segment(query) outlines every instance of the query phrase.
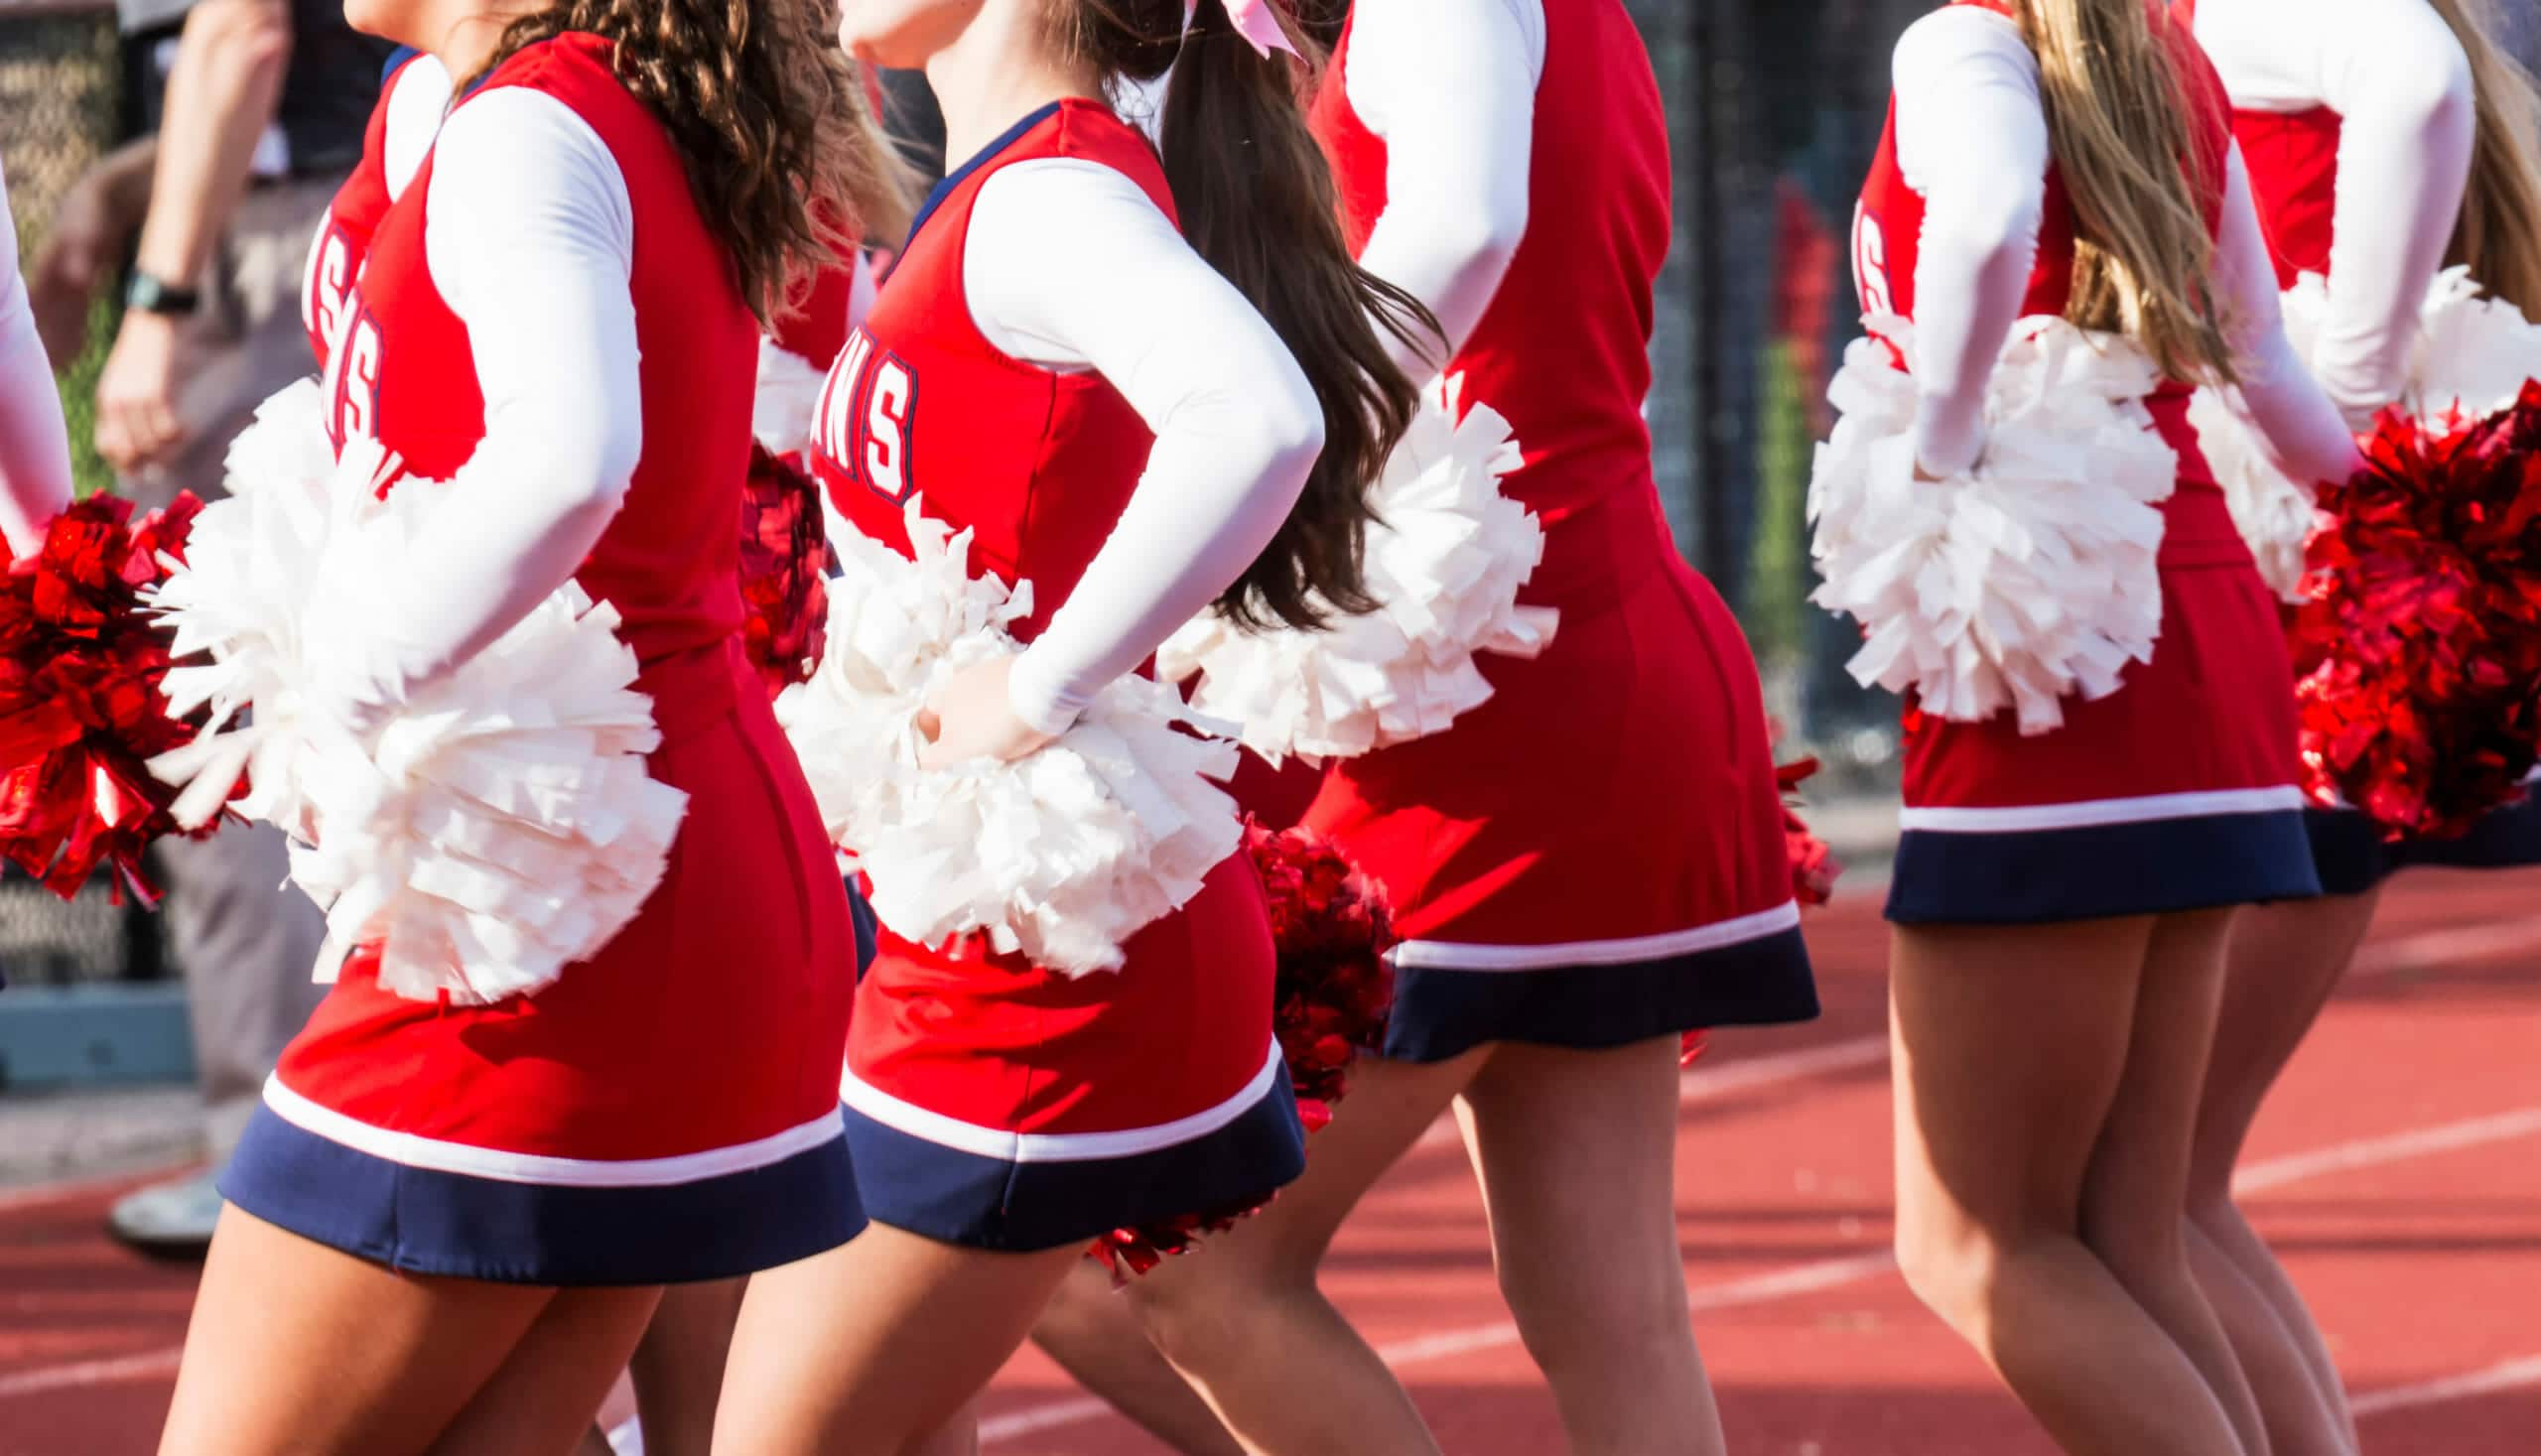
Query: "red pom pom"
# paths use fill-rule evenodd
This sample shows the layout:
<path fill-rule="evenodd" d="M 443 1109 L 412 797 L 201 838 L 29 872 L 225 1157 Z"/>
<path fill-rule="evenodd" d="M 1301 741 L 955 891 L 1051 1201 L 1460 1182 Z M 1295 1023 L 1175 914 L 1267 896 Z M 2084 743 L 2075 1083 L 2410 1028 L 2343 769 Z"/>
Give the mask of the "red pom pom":
<path fill-rule="evenodd" d="M 744 608 L 743 649 L 772 698 L 786 687 L 809 679 L 825 647 L 828 552 L 819 484 L 792 460 L 774 455 L 753 442 L 750 467 L 742 496 L 739 585 Z"/>
<path fill-rule="evenodd" d="M 2305 786 L 2319 801 L 2350 803 L 2393 837 L 2458 837 L 2488 811 L 2517 799 L 2541 749 L 2541 382 L 2508 409 L 2486 419 L 2430 426 L 2387 411 L 2366 446 L 2368 465 L 2349 482 L 2325 487 L 2320 500 L 2332 522 L 2316 533 L 2307 550 L 2306 601 L 2296 611 L 2290 639 L 2298 680 Z"/>
<path fill-rule="evenodd" d="M 1186 1215 L 1137 1228 L 1117 1229 L 1097 1238 L 1087 1250 L 1087 1257 L 1109 1270 L 1116 1284 L 1125 1284 L 1132 1278 L 1148 1272 L 1167 1257 L 1191 1252 L 1203 1237 L 1225 1231 L 1268 1204 L 1268 1198 L 1237 1208 L 1214 1213 Z"/>
<path fill-rule="evenodd" d="M 1818 771 L 1821 764 L 1812 756 L 1776 766 L 1777 783 L 1784 797 L 1785 835 L 1796 899 L 1805 906 L 1820 906 L 1828 902 L 1843 866 L 1834 859 L 1828 846 L 1811 833 L 1798 812 L 1798 786 Z"/>
<path fill-rule="evenodd" d="M 1346 1094 L 1349 1066 L 1359 1051 L 1381 1047 L 1393 998 L 1393 972 L 1386 958 L 1396 940 L 1384 891 L 1320 837 L 1303 827 L 1274 832 L 1249 822 L 1245 844 L 1267 890 L 1276 956 L 1274 1027 L 1287 1065 L 1303 1123 L 1310 1133 L 1330 1123 L 1330 1105 Z"/>
<path fill-rule="evenodd" d="M 130 526 L 131 503 L 106 495 L 75 503 L 55 520 L 37 551 L 12 563 L 0 590 L 0 855 L 65 898 L 72 897 L 100 863 L 114 866 L 118 896 L 127 883 L 148 902 L 157 896 L 141 865 L 151 841 L 181 831 L 167 810 L 176 792 L 149 773 L 147 760 L 191 741 L 196 726 L 169 719 L 160 685 L 169 665 L 169 634 L 143 613 L 140 593 L 166 579 L 163 555 L 179 559 L 200 501 L 183 494 L 169 509 Z"/>

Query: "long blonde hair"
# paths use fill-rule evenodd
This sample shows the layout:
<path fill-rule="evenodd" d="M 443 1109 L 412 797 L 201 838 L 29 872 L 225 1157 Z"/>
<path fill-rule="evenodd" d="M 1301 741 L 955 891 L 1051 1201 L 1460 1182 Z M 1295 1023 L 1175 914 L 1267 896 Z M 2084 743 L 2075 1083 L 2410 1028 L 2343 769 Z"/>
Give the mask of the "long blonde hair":
<path fill-rule="evenodd" d="M 2080 328 L 2125 332 L 2174 380 L 2234 383 L 2233 357 L 2210 283 L 2216 245 L 2199 199 L 2219 189 L 2219 179 L 2205 175 L 2209 154 L 2195 134 L 2177 38 L 2157 30 L 2145 0 L 2017 0 L 2017 18 L 2038 60 L 2051 148 L 2078 222 L 2073 289 L 2065 317 Z"/>
<path fill-rule="evenodd" d="M 2486 0 L 2428 0 L 2453 31 L 2470 60 L 2476 104 L 2476 125 L 2472 174 L 2449 261 L 2464 265 L 2492 295 L 2519 308 L 2536 323 L 2541 323 L 2541 95 L 2532 76 L 2497 41 L 2493 14 Z"/>

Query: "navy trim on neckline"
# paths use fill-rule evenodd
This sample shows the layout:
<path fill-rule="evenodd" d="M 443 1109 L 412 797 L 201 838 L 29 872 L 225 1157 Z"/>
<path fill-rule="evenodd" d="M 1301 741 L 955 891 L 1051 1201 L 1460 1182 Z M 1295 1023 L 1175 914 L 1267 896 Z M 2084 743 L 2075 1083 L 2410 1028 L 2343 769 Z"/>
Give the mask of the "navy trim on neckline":
<path fill-rule="evenodd" d="M 957 187 L 1039 124 L 1058 113 L 1064 102 L 1053 101 L 1036 109 L 1019 120 L 978 152 L 944 177 L 931 191 L 913 219 L 900 253 L 904 257 L 921 228 Z"/>
<path fill-rule="evenodd" d="M 400 44 L 393 50 L 383 62 L 380 73 L 380 82 L 384 86 L 390 81 L 401 66 L 421 54 L 420 48 Z"/>

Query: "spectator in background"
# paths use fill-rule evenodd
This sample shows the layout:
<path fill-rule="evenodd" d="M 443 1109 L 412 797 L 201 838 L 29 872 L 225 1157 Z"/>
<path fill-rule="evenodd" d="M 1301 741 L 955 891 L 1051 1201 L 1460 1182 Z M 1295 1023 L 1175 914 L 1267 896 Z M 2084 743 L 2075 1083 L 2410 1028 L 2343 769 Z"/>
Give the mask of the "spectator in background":
<path fill-rule="evenodd" d="M 209 498 L 220 494 L 224 453 L 260 400 L 313 368 L 298 313 L 305 258 L 325 207 L 358 156 L 387 48 L 348 29 L 335 0 L 119 0 L 119 18 L 148 135 L 111 155 L 75 186 L 31 279 L 41 323 L 57 358 L 73 356 L 94 293 L 133 249 L 124 316 L 98 384 L 95 444 L 141 507 L 161 507 L 183 489 Z M 226 1159 L 280 1051 L 318 1000 L 311 974 L 325 931 L 317 908 L 287 882 L 286 844 L 272 828 L 232 825 L 208 842 L 162 845 L 173 952 L 189 978 L 192 1027 L 213 1165 Z M 208 1173 L 132 1194 L 110 1213 L 111 1231 L 133 1244 L 180 1252 L 206 1247 L 220 1206 Z"/>

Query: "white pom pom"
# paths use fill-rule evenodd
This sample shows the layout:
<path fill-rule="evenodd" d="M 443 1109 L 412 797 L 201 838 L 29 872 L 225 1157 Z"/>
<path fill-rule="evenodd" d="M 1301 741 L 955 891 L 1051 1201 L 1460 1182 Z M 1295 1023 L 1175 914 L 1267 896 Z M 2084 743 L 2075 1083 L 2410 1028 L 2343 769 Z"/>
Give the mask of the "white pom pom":
<path fill-rule="evenodd" d="M 2224 493 L 2235 524 L 2251 552 L 2260 575 L 2280 599 L 2290 603 L 2302 602 L 2306 545 L 2320 513 L 2312 490 L 2279 471 L 2238 402 L 2236 391 L 2208 386 L 2196 391 L 2188 418 L 2198 433 L 2202 451 Z"/>
<path fill-rule="evenodd" d="M 2436 423 L 2455 411 L 2470 419 L 2485 417 L 2511 406 L 2529 381 L 2541 377 L 2541 330 L 2510 304 L 2485 296 L 2465 267 L 2445 269 L 2432 284 L 2422 317 L 2422 331 L 2407 392 L 2407 404 L 2421 418 Z"/>
<path fill-rule="evenodd" d="M 356 439 L 339 463 L 323 430 L 323 394 L 315 381 L 303 380 L 271 396 L 231 446 L 226 459 L 226 497 L 206 504 L 191 528 L 184 562 L 170 561 L 171 577 L 151 594 L 151 604 L 173 629 L 172 665 L 162 683 L 174 717 L 208 710 L 208 723 L 194 742 L 152 761 L 154 774 L 183 789 L 171 810 L 180 823 L 197 829 L 221 812 L 242 772 L 251 786 L 233 807 L 247 817 L 305 834 L 305 804 L 298 785 L 308 604 L 332 539 L 388 467 L 376 445 Z"/>
<path fill-rule="evenodd" d="M 1869 639 L 1848 666 L 1858 681 L 1916 695 L 1921 710 L 1951 721 L 1980 721 L 2013 706 L 2022 733 L 2044 733 L 2062 725 L 2065 693 L 2095 699 L 2116 691 L 2126 662 L 2149 661 L 2163 612 L 2157 557 L 2164 526 L 2158 506 L 2176 487 L 2177 456 L 2155 433 L 2141 399 L 2157 387 L 2159 371 L 2133 345 L 2051 319 L 2025 321 L 2008 343 L 1988 385 L 1986 455 L 1972 474 L 1938 483 L 1915 478 L 1916 388 L 1876 337 L 1855 341 L 1830 392 L 1842 419 L 1817 454 L 1809 496 L 1814 556 L 1825 581 L 1812 599 L 1863 622 Z M 1883 316 L 1865 322 L 1912 360 L 1912 325 Z"/>
<path fill-rule="evenodd" d="M 211 659 L 170 669 L 171 708 L 210 705 L 215 730 L 152 765 L 166 780 L 188 785 L 179 806 L 207 819 L 245 768 L 252 792 L 232 807 L 294 833 L 293 875 L 329 912 L 322 981 L 357 941 L 381 940 L 380 986 L 408 998 L 479 1004 L 544 989 L 569 965 L 595 955 L 630 922 L 661 878 L 687 796 L 649 777 L 643 756 L 660 742 L 632 652 L 615 636 L 616 612 L 571 583 L 444 680 L 420 690 L 374 732 L 361 736 L 311 709 L 327 643 L 346 641 L 343 624 L 378 618 L 381 584 L 399 580 L 414 537 L 445 492 L 433 481 L 405 478 L 379 503 L 375 488 L 397 468 L 371 441 L 348 443 L 320 509 L 298 479 L 243 480 L 198 517 L 186 567 L 158 592 L 158 605 L 176 628 L 175 654 Z M 233 463 L 300 459 L 262 445 Z"/>
<path fill-rule="evenodd" d="M 1169 681 L 1201 674 L 1192 705 L 1201 712 L 1240 724 L 1243 741 L 1275 764 L 1291 753 L 1312 760 L 1351 756 L 1438 731 L 1487 699 L 1493 690 L 1473 661 L 1479 651 L 1534 657 L 1549 643 L 1557 621 L 1553 608 L 1518 606 L 1516 596 L 1543 555 L 1543 531 L 1529 510 L 1501 493 L 1501 479 L 1522 462 L 1505 417 L 1483 404 L 1459 414 L 1461 375 L 1423 392 L 1421 405 L 1370 495 L 1378 520 L 1367 532 L 1366 585 L 1381 606 L 1371 613 L 1333 616 L 1326 631 L 1242 631 L 1211 611 L 1186 624 L 1158 651 L 1158 673 Z"/>
<path fill-rule="evenodd" d="M 315 377 L 299 379 L 271 395 L 258 406 L 250 424 L 232 439 L 224 458 L 224 490 L 234 497 L 280 488 L 308 501 L 323 502 L 326 485 L 337 475 L 337 461 L 324 426 L 325 393 Z"/>
<path fill-rule="evenodd" d="M 2402 404 L 2414 417 L 2440 428 L 2454 412 L 2474 420 L 2512 405 L 2528 381 L 2541 377 L 2541 330 L 2511 305 L 2487 296 L 2464 266 L 2453 266 L 2439 273 L 2431 282 L 2418 319 L 2418 331 L 2402 385 Z M 2300 357 L 2312 359 L 2330 304 L 2326 277 L 2306 272 L 2282 298 L 2288 336 Z"/>
<path fill-rule="evenodd" d="M 1236 850 L 1241 833 L 1232 799 L 1209 781 L 1233 775 L 1236 747 L 1177 728 L 1197 721 L 1171 687 L 1135 675 L 1114 681 L 1059 740 L 1014 763 L 921 770 L 916 716 L 934 686 L 956 669 L 1017 650 L 1007 626 L 1030 612 L 1030 589 L 968 574 L 969 531 L 954 535 L 911 502 L 905 512 L 913 559 L 855 532 L 835 540 L 845 574 L 832 585 L 827 654 L 811 681 L 787 690 L 776 705 L 836 843 L 869 875 L 873 911 L 897 935 L 930 946 L 979 932 L 999 952 L 1019 952 L 1038 967 L 1074 976 L 1121 967 L 1124 940 L 1194 896 L 1207 873 Z"/>
<path fill-rule="evenodd" d="M 819 401 L 826 382 L 826 371 L 805 356 L 779 345 L 772 337 L 761 335 L 752 420 L 753 436 L 770 452 L 784 457 L 807 449 L 812 438 Z"/>

